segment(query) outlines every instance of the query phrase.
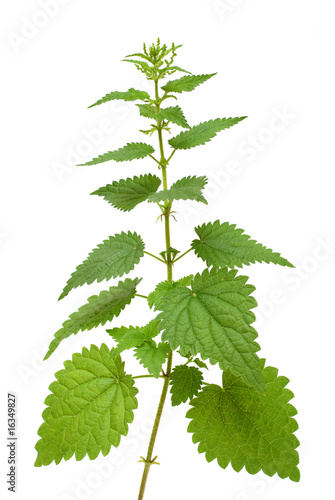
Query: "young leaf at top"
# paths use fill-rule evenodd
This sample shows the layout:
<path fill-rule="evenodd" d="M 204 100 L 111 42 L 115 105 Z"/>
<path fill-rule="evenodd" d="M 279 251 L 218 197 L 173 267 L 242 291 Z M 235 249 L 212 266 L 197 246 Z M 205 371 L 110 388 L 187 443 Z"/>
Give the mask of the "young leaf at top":
<path fill-rule="evenodd" d="M 193 278 L 193 274 L 180 279 L 177 281 L 164 281 L 159 283 L 156 287 L 154 291 L 149 294 L 148 299 L 148 304 L 151 309 L 155 305 L 155 310 L 159 309 L 159 306 L 162 300 L 173 290 L 181 286 L 190 286 Z"/>
<path fill-rule="evenodd" d="M 174 71 L 178 71 L 182 72 L 187 73 L 190 75 L 192 75 L 192 73 L 184 69 L 179 67 L 180 66 L 170 66 L 169 69 L 169 71 L 173 70 Z"/>
<path fill-rule="evenodd" d="M 179 200 L 181 199 L 186 200 L 188 199 L 193 200 L 207 204 L 206 199 L 202 196 L 202 191 L 209 180 L 204 176 L 199 177 L 193 176 L 194 177 L 188 176 L 180 179 L 171 185 L 170 189 L 166 190 L 159 191 L 155 193 L 150 195 L 148 199 L 149 202 L 159 202 L 167 200 Z"/>
<path fill-rule="evenodd" d="M 85 284 L 90 284 L 95 281 L 99 282 L 127 274 L 133 269 L 143 256 L 144 244 L 140 236 L 136 232 L 132 233 L 128 231 L 128 233 L 123 232 L 110 237 L 97 246 L 89 255 L 87 259 L 81 264 L 80 264 L 72 274 L 58 300 L 64 298 L 73 289 Z"/>
<path fill-rule="evenodd" d="M 154 319 L 146 325 L 142 327 L 135 327 L 131 326 L 127 327 L 119 327 L 111 329 L 106 330 L 109 335 L 118 343 L 117 347 L 114 349 L 112 355 L 114 356 L 119 354 L 124 351 L 141 346 L 145 342 L 151 340 L 159 334 L 160 330 L 159 326 L 161 322 Z"/>
<path fill-rule="evenodd" d="M 90 330 L 99 325 L 104 325 L 107 321 L 111 321 L 115 317 L 119 316 L 120 312 L 130 303 L 136 292 L 136 288 L 141 279 L 136 278 L 133 280 L 127 278 L 124 282 L 120 281 L 117 286 L 112 286 L 107 290 L 101 291 L 99 295 L 94 295 L 88 298 L 88 302 L 82 306 L 75 312 L 70 315 L 68 320 L 63 323 L 62 328 L 55 333 L 53 341 L 50 343 L 48 351 L 44 359 L 48 359 L 58 346 L 60 342 L 72 334 L 76 334 L 80 331 Z"/>
<path fill-rule="evenodd" d="M 218 270 L 205 270 L 201 275 L 197 274 L 192 282 L 192 289 L 181 286 L 170 292 L 158 305 L 158 309 L 162 311 L 156 318 L 162 320 L 161 327 L 164 331 L 161 336 L 163 341 L 169 340 L 172 349 L 179 347 L 182 353 L 189 352 L 193 355 L 201 354 L 202 359 L 209 359 L 211 364 L 219 363 L 222 369 L 230 368 L 235 375 L 241 376 L 246 383 L 259 391 L 264 391 L 263 375 L 260 369 L 260 361 L 256 353 L 259 349 L 259 345 L 254 341 L 258 333 L 250 326 L 255 320 L 255 316 L 251 311 L 257 304 L 255 299 L 249 295 L 256 289 L 251 285 L 246 284 L 248 278 L 244 276 L 237 276 L 237 270 L 228 271 L 226 267 Z"/>
<path fill-rule="evenodd" d="M 286 377 L 278 376 L 278 369 L 271 367 L 262 369 L 267 390 L 263 395 L 252 389 L 227 369 L 223 374 L 222 387 L 213 384 L 204 387 L 197 397 L 189 403 L 194 407 L 188 411 L 187 416 L 191 421 L 187 431 L 193 433 L 193 443 L 199 443 L 198 449 L 199 453 L 205 453 L 208 463 L 216 459 L 219 465 L 225 469 L 230 462 L 235 471 L 240 471 L 244 466 L 249 474 L 255 474 L 261 470 L 267 475 L 272 476 L 276 473 L 282 478 L 288 477 L 293 481 L 299 481 L 300 475 L 297 467 L 299 459 L 296 449 L 300 443 L 293 433 L 298 429 L 297 422 L 292 417 L 297 413 L 295 408 L 288 402 L 293 398 L 293 393 L 285 387 L 289 381 Z"/>
<path fill-rule="evenodd" d="M 93 104 L 89 106 L 89 108 L 108 102 L 112 100 L 118 100 L 131 101 L 140 100 L 145 101 L 150 99 L 150 95 L 146 92 L 141 90 L 137 90 L 132 88 L 127 91 L 123 92 L 115 91 L 108 94 Z"/>
<path fill-rule="evenodd" d="M 145 342 L 140 346 L 135 349 L 135 356 L 145 368 L 147 368 L 148 372 L 156 378 L 159 377 L 162 370 L 162 367 L 166 360 L 170 351 L 170 348 L 168 344 L 162 342 L 157 345 L 155 341 L 151 340 Z"/>
<path fill-rule="evenodd" d="M 236 124 L 245 119 L 247 117 L 237 117 L 235 118 L 224 118 L 222 119 L 218 118 L 214 120 L 210 120 L 199 124 L 186 131 L 182 132 L 168 141 L 171 146 L 176 149 L 189 149 L 196 146 L 203 145 L 211 140 L 218 132 L 231 127 Z"/>
<path fill-rule="evenodd" d="M 151 194 L 156 192 L 162 182 L 157 176 L 151 174 L 141 175 L 141 176 L 113 182 L 113 183 L 100 188 L 92 193 L 90 194 L 95 195 L 102 196 L 105 200 L 116 208 L 123 211 L 129 211 L 136 207 L 138 204 L 147 200 Z"/>
<path fill-rule="evenodd" d="M 173 80 L 168 82 L 163 86 L 161 87 L 166 93 L 171 92 L 179 93 L 184 92 L 189 92 L 194 90 L 198 86 L 206 81 L 210 78 L 216 75 L 216 73 L 212 73 L 214 74 L 194 75 L 181 77 L 180 79 Z"/>
<path fill-rule="evenodd" d="M 81 353 L 73 354 L 72 360 L 64 363 L 65 369 L 58 371 L 55 376 L 57 380 L 49 386 L 51 392 L 44 401 L 47 406 L 43 413 L 44 422 L 40 427 L 38 433 L 41 438 L 35 446 L 38 453 L 35 466 L 48 465 L 54 460 L 57 465 L 62 459 L 68 460 L 75 454 L 76 460 L 82 460 L 86 454 L 91 460 L 96 458 L 101 451 L 104 456 L 109 453 L 111 446 L 117 447 L 120 442 L 121 435 L 128 435 L 128 424 L 133 421 L 133 410 L 137 408 L 137 402 L 136 395 L 138 391 L 134 386 L 134 381 L 131 376 L 126 374 L 120 357 L 112 358 L 111 353 L 106 345 L 102 344 L 100 348 L 92 344 L 89 350 L 84 348 Z"/>
<path fill-rule="evenodd" d="M 184 364 L 175 367 L 172 372 L 170 379 L 171 389 L 172 399 L 171 397 L 172 406 L 176 406 L 186 402 L 189 399 L 191 399 L 197 394 L 201 387 L 203 378 L 202 372 L 198 368 L 190 366 Z"/>
<path fill-rule="evenodd" d="M 180 126 L 184 128 L 190 128 L 190 127 L 186 120 L 182 110 L 179 106 L 170 107 L 162 109 L 157 113 L 155 106 L 151 105 L 144 104 L 140 104 L 136 106 L 138 106 L 140 113 L 140 115 L 144 117 L 161 121 L 164 120 L 171 122 Z"/>
<path fill-rule="evenodd" d="M 204 224 L 194 229 L 199 238 L 192 241 L 192 246 L 197 256 L 206 262 L 207 266 L 222 267 L 227 266 L 231 268 L 236 267 L 242 267 L 243 264 L 248 265 L 256 262 L 262 262 L 278 264 L 284 266 L 295 267 L 278 253 L 277 253 L 257 242 L 244 233 L 244 229 L 237 229 L 235 224 L 230 224 L 226 222 L 222 224 L 218 220 L 213 223 Z"/>
<path fill-rule="evenodd" d="M 113 160 L 117 162 L 130 161 L 136 159 L 141 159 L 151 154 L 155 151 L 151 145 L 144 143 L 139 142 L 137 143 L 129 143 L 123 147 L 117 150 L 111 151 L 92 159 L 92 160 L 83 164 L 79 164 L 78 166 L 83 166 L 94 165 Z"/>

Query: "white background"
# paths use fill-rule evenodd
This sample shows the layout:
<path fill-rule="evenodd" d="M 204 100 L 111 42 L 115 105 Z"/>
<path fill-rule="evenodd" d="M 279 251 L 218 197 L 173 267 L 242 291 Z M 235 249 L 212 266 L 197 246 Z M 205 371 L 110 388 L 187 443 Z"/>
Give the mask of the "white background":
<path fill-rule="evenodd" d="M 19 0 L 1 4 L 2 55 L 1 130 L 1 208 L 0 229 L 2 350 L 1 359 L 1 405 L 5 411 L 7 390 L 18 394 L 18 499 L 62 500 L 136 499 L 142 468 L 137 461 L 145 452 L 160 389 L 160 381 L 138 380 L 139 406 L 129 435 L 109 457 L 34 468 L 36 433 L 53 373 L 62 368 L 62 362 L 91 343 L 111 342 L 103 327 L 71 337 L 47 362 L 40 362 L 51 339 L 63 321 L 92 295 L 107 287 L 105 282 L 77 289 L 61 302 L 56 301 L 72 271 L 100 241 L 122 230 L 137 230 L 146 242 L 146 250 L 157 253 L 163 249 L 163 228 L 153 207 L 144 203 L 131 213 L 119 213 L 100 198 L 87 196 L 95 189 L 115 180 L 157 169 L 150 159 L 118 164 L 112 162 L 93 167 L 73 167 L 78 162 L 144 138 L 137 130 L 147 125 L 132 103 L 115 102 L 87 110 L 88 105 L 112 90 L 147 87 L 141 73 L 120 60 L 160 36 L 163 42 L 183 44 L 176 63 L 196 74 L 218 72 L 217 76 L 191 93 L 183 93 L 178 101 L 192 125 L 211 118 L 248 115 L 248 119 L 215 138 L 209 145 L 176 154 L 169 170 L 169 182 L 186 175 L 208 175 L 210 182 L 206 192 L 210 205 L 176 203 L 178 223 L 172 224 L 172 245 L 184 252 L 194 237 L 193 226 L 219 218 L 238 225 L 254 238 L 281 253 L 298 267 L 295 271 L 272 265 L 260 264 L 243 269 L 257 289 L 254 295 L 258 302 L 257 325 L 264 358 L 289 378 L 298 413 L 302 482 L 298 483 L 220 468 L 215 461 L 208 465 L 186 432 L 186 404 L 166 411 L 155 450 L 162 465 L 151 468 L 145 500 L 180 498 L 223 500 L 258 500 L 334 498 L 333 474 L 334 416 L 332 412 L 334 388 L 333 367 L 335 238 L 334 215 L 334 14 L 333 1 L 289 0 L 189 0 L 112 2 L 105 0 L 57 0 L 58 8 L 44 15 L 43 1 Z M 166 275 L 163 266 L 146 255 L 130 276 L 145 276 L 138 293 L 146 294 Z M 143 324 L 152 316 L 143 299 L 137 299 L 115 320 L 114 325 Z M 175 266 L 175 278 L 203 269 L 203 263 L 190 255 Z M 6 491 L 6 411 L 1 412 L 1 484 Z M 139 365 L 126 355 L 128 373 L 143 373 Z M 206 380 L 221 381 L 215 367 Z M 94 146 L 86 136 L 100 140 Z"/>

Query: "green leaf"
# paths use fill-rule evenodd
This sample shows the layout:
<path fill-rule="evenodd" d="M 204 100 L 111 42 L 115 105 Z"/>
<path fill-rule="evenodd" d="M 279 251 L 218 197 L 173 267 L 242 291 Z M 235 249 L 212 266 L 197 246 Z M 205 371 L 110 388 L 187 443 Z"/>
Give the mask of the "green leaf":
<path fill-rule="evenodd" d="M 198 449 L 199 453 L 205 453 L 208 462 L 217 459 L 219 465 L 225 469 L 230 462 L 235 471 L 240 471 L 244 466 L 249 474 L 255 474 L 261 470 L 267 475 L 272 476 L 276 473 L 282 478 L 288 477 L 293 481 L 299 481 L 300 475 L 298 468 L 299 457 L 296 448 L 300 443 L 293 433 L 298 429 L 297 423 L 292 417 L 297 413 L 295 408 L 288 402 L 293 398 L 293 393 L 285 387 L 289 381 L 286 377 L 278 376 L 278 369 L 271 367 L 266 367 L 263 372 L 267 390 L 265 394 L 261 394 L 247 386 L 241 379 L 236 377 L 227 369 L 223 374 L 223 387 L 215 385 L 207 385 L 190 404 L 194 407 L 188 411 L 187 416 L 191 421 L 187 431 L 193 433 L 193 443 L 199 443 Z"/>
<path fill-rule="evenodd" d="M 151 309 L 154 305 L 156 311 L 160 304 L 165 297 L 173 290 L 181 286 L 188 286 L 192 283 L 193 275 L 190 275 L 173 282 L 167 281 L 160 282 L 156 287 L 154 291 L 149 294 L 148 299 L 148 304 Z"/>
<path fill-rule="evenodd" d="M 138 109 L 139 107 L 140 116 L 152 119 L 160 119 L 160 115 L 157 111 L 155 106 L 151 104 L 137 104 Z"/>
<path fill-rule="evenodd" d="M 236 118 L 224 118 L 222 119 L 218 118 L 214 120 L 210 120 L 199 124 L 186 131 L 182 132 L 168 141 L 171 146 L 176 149 L 189 149 L 196 146 L 203 145 L 211 140 L 218 132 L 231 127 L 247 117 L 238 117 Z"/>
<path fill-rule="evenodd" d="M 84 166 L 100 164 L 101 163 L 112 160 L 119 162 L 126 161 L 130 161 L 136 159 L 140 159 L 145 157 L 151 154 L 155 151 L 151 145 L 144 143 L 139 142 L 137 143 L 128 143 L 123 147 L 113 151 L 108 152 L 95 158 L 88 162 L 83 164 L 79 164 L 78 166 Z"/>
<path fill-rule="evenodd" d="M 227 266 L 231 268 L 236 267 L 242 267 L 243 264 L 248 265 L 256 262 L 262 262 L 278 264 L 283 266 L 294 267 L 290 262 L 283 258 L 277 253 L 257 242 L 244 233 L 244 229 L 237 229 L 235 224 L 230 224 L 226 222 L 222 224 L 218 220 L 213 223 L 204 224 L 195 228 L 195 232 L 200 237 L 192 242 L 192 246 L 197 256 L 206 262 L 207 266 L 222 267 Z"/>
<path fill-rule="evenodd" d="M 135 64 L 135 66 L 141 67 L 144 70 L 152 70 L 152 66 L 151 66 L 147 63 L 143 61 L 131 59 L 124 59 L 121 61 L 125 62 L 129 62 Z"/>
<path fill-rule="evenodd" d="M 198 392 L 201 388 L 203 377 L 201 372 L 198 368 L 189 366 L 184 364 L 175 367 L 172 372 L 170 380 L 172 399 L 171 397 L 172 406 L 176 406 L 186 402 L 188 399 L 192 399 Z"/>
<path fill-rule="evenodd" d="M 99 282 L 120 276 L 130 272 L 140 260 L 143 256 L 144 244 L 140 236 L 136 233 L 127 232 L 129 233 L 121 232 L 123 233 L 112 236 L 105 240 L 94 249 L 83 263 L 78 266 L 72 274 L 59 298 L 59 300 L 65 297 L 73 289 L 85 284 L 90 284 L 95 281 Z"/>
<path fill-rule="evenodd" d="M 112 336 L 114 340 L 119 344 L 113 351 L 113 355 L 117 355 L 126 350 L 141 346 L 145 342 L 152 339 L 159 334 L 160 330 L 159 326 L 161 322 L 154 319 L 146 325 L 142 327 L 135 327 L 131 326 L 127 327 L 120 327 L 106 330 L 108 334 Z"/>
<path fill-rule="evenodd" d="M 178 66 L 170 66 L 168 70 L 169 71 L 178 71 L 190 74 L 191 75 L 192 73 L 186 70 L 181 68 Z"/>
<path fill-rule="evenodd" d="M 161 109 L 159 114 L 161 118 L 170 122 L 178 125 L 184 128 L 190 128 L 190 127 L 186 120 L 182 110 L 179 106 L 174 106 L 162 109 Z"/>
<path fill-rule="evenodd" d="M 71 314 L 68 319 L 63 323 L 62 328 L 57 331 L 54 335 L 54 340 L 50 343 L 48 351 L 44 359 L 48 359 L 58 346 L 60 342 L 72 334 L 76 334 L 80 331 L 90 330 L 95 327 L 102 325 L 111 320 L 115 317 L 119 316 L 120 312 L 130 303 L 136 292 L 136 288 L 141 279 L 136 278 L 132 280 L 128 278 L 124 282 L 120 281 L 117 286 L 113 286 L 106 290 L 102 291 L 99 295 L 94 295 L 88 298 L 88 302 L 79 308 L 79 310 Z"/>
<path fill-rule="evenodd" d="M 157 345 L 155 341 L 146 341 L 143 345 L 135 349 L 135 355 L 136 357 L 144 367 L 148 369 L 149 373 L 152 374 L 155 378 L 159 377 L 162 370 L 162 367 L 166 360 L 170 351 L 169 345 L 165 343 L 160 343 Z"/>
<path fill-rule="evenodd" d="M 96 458 L 101 451 L 104 456 L 109 453 L 111 446 L 117 447 L 120 442 L 121 435 L 128 435 L 128 424 L 133 421 L 133 409 L 137 409 L 137 402 L 136 395 L 138 391 L 134 386 L 134 381 L 131 376 L 126 374 L 120 357 L 112 358 L 110 351 L 106 345 L 102 344 L 100 348 L 92 344 L 89 350 L 84 348 L 81 353 L 73 354 L 72 360 L 64 363 L 65 369 L 58 371 L 55 375 L 57 380 L 49 386 L 51 392 L 44 401 L 47 406 L 43 413 L 44 422 L 40 427 L 38 433 L 41 438 L 35 446 L 38 453 L 35 466 L 48 465 L 54 460 L 57 465 L 62 459 L 68 460 L 75 454 L 76 460 L 81 460 L 87 455 L 91 460 Z"/>
<path fill-rule="evenodd" d="M 259 345 L 254 341 L 257 336 L 256 331 L 250 326 L 255 320 L 255 316 L 250 310 L 257 305 L 256 300 L 249 295 L 256 289 L 251 285 L 246 284 L 248 278 L 244 276 L 236 276 L 237 270 L 228 271 L 226 267 L 218 270 L 205 270 L 201 275 L 197 274 L 192 282 L 192 289 L 181 286 L 170 292 L 168 296 L 160 301 L 157 307 L 162 311 L 157 318 L 162 320 L 161 328 L 165 330 L 162 335 L 163 342 L 169 340 L 172 349 L 180 348 L 182 353 L 190 351 L 192 355 L 201 354 L 202 359 L 209 359 L 211 364 L 219 363 L 222 369 L 230 368 L 235 375 L 241 376 L 245 382 L 260 391 L 264 390 L 263 376 L 260 367 L 260 361 L 256 353 L 259 349 Z"/>
<path fill-rule="evenodd" d="M 182 110 L 179 106 L 170 107 L 162 109 L 157 113 L 155 106 L 151 105 L 143 104 L 138 104 L 139 111 L 141 116 L 151 119 L 160 120 L 158 121 L 166 120 L 173 123 L 185 128 L 190 128 L 190 127 L 186 120 Z"/>
<path fill-rule="evenodd" d="M 147 200 L 151 194 L 156 192 L 162 181 L 156 176 L 151 174 L 141 175 L 141 176 L 113 182 L 113 183 L 100 188 L 92 193 L 90 194 L 95 195 L 102 196 L 105 200 L 116 208 L 123 211 L 130 211 L 138 204 Z"/>
<path fill-rule="evenodd" d="M 208 368 L 207 364 L 202 361 L 198 358 L 196 358 L 191 361 L 193 362 L 200 368 L 204 368 L 208 370 Z"/>
<path fill-rule="evenodd" d="M 108 102 L 112 100 L 118 100 L 131 101 L 140 100 L 144 101 L 150 99 L 150 95 L 146 92 L 141 90 L 137 90 L 132 88 L 125 92 L 114 91 L 106 95 L 95 103 L 88 107 L 90 108 L 100 104 Z"/>
<path fill-rule="evenodd" d="M 216 75 L 216 73 L 211 74 L 185 76 L 178 79 L 167 82 L 164 86 L 160 87 L 166 92 L 177 92 L 175 93 L 188 92 L 193 91 L 196 87 L 208 80 L 210 78 Z"/>
<path fill-rule="evenodd" d="M 207 183 L 208 179 L 204 176 L 199 177 L 193 176 L 188 176 L 180 179 L 171 185 L 170 189 L 166 190 L 159 191 L 155 193 L 150 195 L 148 199 L 149 202 L 159 202 L 167 200 L 177 200 L 181 199 L 186 200 L 188 199 L 193 200 L 207 204 L 206 199 L 202 196 L 202 191 Z"/>

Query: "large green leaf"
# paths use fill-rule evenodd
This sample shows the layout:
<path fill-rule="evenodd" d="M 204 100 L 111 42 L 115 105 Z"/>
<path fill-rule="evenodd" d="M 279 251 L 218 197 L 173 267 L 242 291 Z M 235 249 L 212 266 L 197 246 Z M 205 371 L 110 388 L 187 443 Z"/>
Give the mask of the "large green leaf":
<path fill-rule="evenodd" d="M 80 331 L 90 330 L 95 327 L 102 325 L 118 316 L 123 309 L 130 303 L 136 292 L 136 288 L 141 279 L 136 278 L 132 280 L 128 278 L 124 282 L 120 281 L 117 286 L 113 286 L 106 290 L 102 291 L 99 295 L 94 295 L 88 298 L 88 302 L 79 308 L 79 310 L 71 314 L 68 319 L 63 323 L 62 328 L 57 331 L 54 335 L 54 340 L 50 343 L 48 351 L 44 359 L 48 359 L 58 346 L 60 342 L 72 334 L 76 334 Z"/>
<path fill-rule="evenodd" d="M 136 390 L 132 376 L 126 375 L 121 357 L 111 358 L 111 352 L 106 345 L 102 344 L 100 348 L 92 344 L 89 350 L 84 348 L 81 354 L 77 353 L 73 355 L 72 360 L 64 363 L 65 368 L 55 374 L 57 380 L 49 386 L 51 393 L 45 400 L 47 407 L 43 413 L 44 422 L 39 429 L 38 433 L 41 438 L 35 446 L 38 453 L 35 466 L 48 465 L 54 460 L 57 465 L 62 459 L 68 460 L 75 454 L 76 460 L 82 460 L 86 454 L 91 459 L 95 459 L 101 451 L 104 456 L 109 453 L 111 446 L 117 447 L 120 442 L 121 435 L 128 435 L 128 424 L 133 421 L 133 409 L 137 408 Z"/>
<path fill-rule="evenodd" d="M 257 242 L 244 233 L 244 229 L 237 229 L 235 224 L 230 224 L 226 222 L 222 224 L 218 220 L 213 223 L 209 223 L 198 226 L 195 230 L 199 238 L 192 242 L 192 246 L 197 256 L 206 262 L 207 266 L 222 267 L 227 266 L 231 268 L 236 266 L 241 268 L 243 264 L 248 265 L 256 262 L 262 262 L 278 264 L 284 266 L 295 267 L 278 253 L 277 253 Z"/>
<path fill-rule="evenodd" d="M 151 309 L 154 305 L 156 311 L 160 304 L 165 297 L 173 290 L 181 286 L 188 286 L 192 283 L 193 275 L 189 275 L 180 279 L 176 281 L 165 281 L 161 282 L 156 286 L 155 290 L 150 293 L 148 297 L 148 304 Z"/>
<path fill-rule="evenodd" d="M 159 334 L 160 330 L 159 326 L 161 322 L 154 319 L 146 325 L 142 327 L 135 327 L 131 326 L 127 327 L 119 327 L 111 329 L 106 330 L 109 335 L 118 343 L 117 347 L 113 350 L 113 355 L 117 355 L 126 350 L 134 348 L 141 346 L 145 342 L 151 340 Z"/>
<path fill-rule="evenodd" d="M 189 399 L 191 399 L 197 394 L 201 387 L 203 378 L 202 373 L 197 367 L 189 366 L 184 364 L 175 367 L 172 372 L 170 378 L 171 390 L 172 398 L 171 396 L 172 406 L 176 406 L 186 402 Z"/>
<path fill-rule="evenodd" d="M 192 289 L 181 286 L 172 291 L 158 303 L 157 308 L 162 311 L 157 318 L 162 320 L 161 328 L 165 330 L 162 335 L 162 341 L 169 340 L 172 349 L 180 348 L 182 353 L 190 352 L 193 356 L 199 353 L 203 359 L 209 359 L 212 364 L 219 363 L 222 369 L 230 368 L 234 374 L 243 378 L 245 382 L 260 391 L 264 390 L 263 376 L 260 367 L 260 361 L 256 353 L 259 349 L 259 345 L 254 341 L 258 333 L 250 326 L 255 320 L 255 316 L 251 311 L 257 304 L 255 299 L 249 295 L 256 289 L 251 285 L 246 284 L 248 278 L 244 276 L 237 276 L 237 270 L 228 271 L 226 267 L 218 270 L 205 270 L 201 275 L 197 274 L 192 282 Z"/>
<path fill-rule="evenodd" d="M 235 118 L 224 118 L 222 119 L 218 118 L 214 120 L 210 120 L 199 124 L 186 131 L 182 132 L 168 141 L 171 146 L 176 149 L 189 149 L 196 146 L 203 145 L 211 140 L 218 132 L 231 127 L 236 124 L 245 119 L 247 117 L 237 117 Z"/>
<path fill-rule="evenodd" d="M 211 74 L 185 76 L 178 79 L 167 82 L 164 86 L 160 87 L 166 92 L 173 92 L 180 93 L 185 91 L 188 92 L 192 91 L 198 86 L 203 83 L 210 78 L 216 75 L 216 73 Z"/>
<path fill-rule="evenodd" d="M 151 340 L 145 342 L 140 346 L 135 349 L 135 356 L 145 368 L 147 368 L 148 372 L 154 376 L 155 378 L 159 377 L 162 370 L 162 367 L 166 360 L 170 351 L 170 348 L 168 344 L 162 342 L 157 345 L 155 341 Z"/>
<path fill-rule="evenodd" d="M 177 200 L 181 199 L 186 200 L 188 199 L 193 200 L 207 204 L 207 200 L 203 197 L 202 192 L 208 180 L 205 176 L 198 177 L 194 176 L 189 176 L 178 180 L 167 190 L 162 190 L 150 195 L 148 199 L 149 202 L 159 202 L 167 200 Z"/>
<path fill-rule="evenodd" d="M 112 160 L 119 162 L 126 161 L 130 161 L 136 159 L 140 159 L 145 157 L 151 154 L 155 151 L 151 145 L 144 143 L 139 142 L 137 143 L 129 143 L 122 147 L 117 150 L 111 151 L 92 159 L 92 160 L 83 164 L 79 164 L 78 166 L 96 165 L 105 162 Z"/>
<path fill-rule="evenodd" d="M 250 474 L 255 474 L 261 470 L 267 475 L 272 476 L 276 473 L 282 478 L 288 477 L 294 481 L 299 481 L 300 475 L 298 468 L 299 457 L 296 448 L 300 443 L 293 433 L 298 429 L 297 422 L 292 417 L 297 413 L 295 409 L 289 402 L 293 396 L 292 392 L 285 387 L 289 381 L 286 377 L 278 376 L 278 369 L 271 367 L 266 367 L 263 371 L 267 391 L 263 395 L 252 389 L 228 370 L 223 373 L 223 386 L 213 385 L 206 386 L 191 403 L 193 408 L 188 411 L 187 417 L 192 419 L 187 430 L 193 434 L 193 443 L 199 443 L 198 449 L 199 453 L 205 453 L 208 462 L 217 459 L 219 465 L 225 469 L 230 462 L 235 471 L 240 471 L 244 466 Z"/>
<path fill-rule="evenodd" d="M 102 196 L 105 200 L 116 208 L 123 211 L 130 211 L 138 204 L 148 199 L 150 195 L 156 192 L 162 181 L 156 176 L 151 174 L 141 175 L 141 176 L 118 181 L 114 181 L 113 183 L 100 188 L 92 193 L 90 194 L 95 195 Z"/>
<path fill-rule="evenodd" d="M 105 240 L 94 249 L 83 263 L 78 266 L 72 274 L 58 300 L 64 298 L 73 289 L 85 284 L 90 284 L 95 281 L 99 282 L 120 276 L 131 271 L 140 260 L 143 255 L 144 244 L 140 236 L 136 233 L 127 232 L 129 233 L 121 232 L 123 233 L 112 236 Z"/>
<path fill-rule="evenodd" d="M 132 88 L 124 92 L 114 91 L 106 95 L 101 99 L 96 102 L 88 107 L 90 108 L 112 100 L 120 100 L 129 101 L 140 100 L 144 101 L 150 99 L 150 95 L 146 92 L 141 90 L 137 90 Z"/>
<path fill-rule="evenodd" d="M 140 113 L 140 115 L 151 119 L 160 120 L 158 121 L 166 120 L 173 123 L 185 128 L 190 128 L 190 127 L 186 120 L 182 110 L 179 106 L 170 107 L 161 109 L 159 113 L 157 113 L 155 106 L 151 105 L 144 104 L 140 104 L 136 106 L 138 106 Z"/>

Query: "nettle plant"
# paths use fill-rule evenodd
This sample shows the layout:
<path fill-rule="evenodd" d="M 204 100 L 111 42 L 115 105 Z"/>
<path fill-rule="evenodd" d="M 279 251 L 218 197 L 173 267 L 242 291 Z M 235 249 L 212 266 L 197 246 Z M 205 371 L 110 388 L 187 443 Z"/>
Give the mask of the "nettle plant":
<path fill-rule="evenodd" d="M 110 322 L 136 297 L 145 302 L 157 315 L 145 326 L 114 327 L 105 331 L 116 342 L 115 347 L 92 345 L 73 355 L 56 374 L 45 402 L 44 421 L 38 432 L 41 439 L 35 444 L 38 454 L 35 465 L 40 466 L 69 459 L 74 455 L 77 460 L 97 458 L 100 452 L 106 456 L 111 448 L 119 445 L 121 436 L 125 436 L 137 405 L 135 379 L 148 377 L 164 380 L 146 456 L 141 458 L 144 468 L 138 499 L 142 499 L 151 465 L 157 464 L 154 445 L 167 393 L 171 393 L 172 407 L 188 402 L 191 406 L 186 415 L 190 422 L 188 428 L 200 453 L 204 453 L 208 462 L 215 459 L 223 469 L 230 463 L 237 472 L 244 467 L 251 475 L 261 471 L 268 475 L 299 481 L 297 439 L 293 433 L 299 428 L 294 418 L 296 410 L 289 402 L 294 395 L 286 387 L 289 380 L 258 357 L 257 331 L 251 326 L 255 319 L 253 310 L 257 304 L 252 295 L 255 289 L 237 269 L 257 261 L 293 267 L 285 258 L 252 239 L 234 224 L 217 220 L 195 227 L 196 237 L 187 251 L 181 252 L 171 245 L 170 223 L 174 200 L 194 200 L 207 204 L 202 192 L 207 182 L 206 176 L 186 176 L 168 186 L 167 174 L 172 158 L 177 151 L 203 145 L 215 137 L 218 132 L 233 126 L 245 118 L 216 118 L 191 127 L 179 106 L 163 107 L 168 99 L 176 99 L 178 94 L 192 91 L 216 74 L 194 75 L 173 64 L 178 47 L 173 44 L 169 48 L 159 42 L 125 58 L 154 83 L 154 95 L 132 88 L 124 92 L 114 91 L 97 101 L 94 106 L 113 100 L 136 101 L 141 116 L 151 121 L 149 128 L 142 131 L 146 136 L 158 136 L 158 152 L 148 143 L 134 142 L 99 156 L 84 165 L 95 165 L 111 160 L 119 162 L 148 158 L 156 164 L 158 176 L 150 173 L 113 182 L 91 193 L 103 198 L 116 209 L 128 212 L 144 201 L 152 203 L 165 225 L 165 248 L 158 256 L 146 251 L 141 237 L 135 232 L 123 232 L 110 237 L 97 246 L 71 275 L 60 297 L 64 298 L 71 290 L 83 285 L 119 277 L 130 272 L 145 254 L 159 260 L 166 268 L 168 278 L 147 295 L 136 293 L 142 279 L 126 279 L 88 298 L 88 302 L 71 315 L 55 334 L 45 358 L 49 357 L 66 337 Z M 192 251 L 207 265 L 203 272 L 173 280 L 173 265 Z M 126 374 L 120 354 L 130 348 L 148 373 L 134 376 Z M 203 377 L 210 365 L 218 364 L 222 372 L 222 380 L 215 384 L 205 382 Z M 162 137 L 174 124 L 186 130 L 168 139 L 168 153 Z M 160 87 L 160 81 L 177 72 L 188 74 L 166 82 Z M 178 364 L 173 366 L 173 351 L 178 353 Z"/>

